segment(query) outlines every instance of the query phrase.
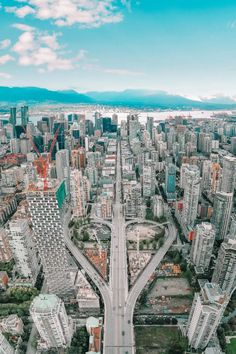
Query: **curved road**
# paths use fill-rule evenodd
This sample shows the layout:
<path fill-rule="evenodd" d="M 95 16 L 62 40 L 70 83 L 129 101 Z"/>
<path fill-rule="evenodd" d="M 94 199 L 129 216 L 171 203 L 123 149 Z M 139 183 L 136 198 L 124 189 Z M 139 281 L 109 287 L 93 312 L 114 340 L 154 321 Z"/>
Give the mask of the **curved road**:
<path fill-rule="evenodd" d="M 135 354 L 135 344 L 133 326 L 133 314 L 136 301 L 138 297 L 158 265 L 159 265 L 166 253 L 176 238 L 177 233 L 173 223 L 168 223 L 168 231 L 166 235 L 164 244 L 157 252 L 139 276 L 129 293 L 128 288 L 128 272 L 126 242 L 126 228 L 127 224 L 123 215 L 123 209 L 121 189 L 121 172 L 120 143 L 118 143 L 117 156 L 116 183 L 116 187 L 115 202 L 113 206 L 113 213 L 112 224 L 108 222 L 95 217 L 92 221 L 105 224 L 111 228 L 110 276 L 110 280 L 109 287 L 97 271 L 87 259 L 77 248 L 70 239 L 68 234 L 64 237 L 67 247 L 74 257 L 87 273 L 91 279 L 97 286 L 103 298 L 105 308 L 104 321 L 104 331 L 103 354 Z M 145 220 L 138 219 L 137 221 L 144 222 Z"/>

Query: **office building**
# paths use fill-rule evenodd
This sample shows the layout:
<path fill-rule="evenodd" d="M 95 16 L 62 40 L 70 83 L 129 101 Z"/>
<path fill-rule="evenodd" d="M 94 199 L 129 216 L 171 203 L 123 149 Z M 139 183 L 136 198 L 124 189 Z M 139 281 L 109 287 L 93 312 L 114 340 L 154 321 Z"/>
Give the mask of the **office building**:
<path fill-rule="evenodd" d="M 153 117 L 147 117 L 147 121 L 146 128 L 148 132 L 151 139 L 152 139 L 153 135 L 154 120 Z"/>
<path fill-rule="evenodd" d="M 224 241 L 221 245 L 218 255 L 212 279 L 212 282 L 216 283 L 224 290 L 230 295 L 233 290 L 235 289 L 236 285 L 236 239 L 230 239 Z"/>
<path fill-rule="evenodd" d="M 44 342 L 45 348 L 49 349 L 52 348 L 64 348 L 69 347 L 73 333 L 71 322 L 66 312 L 65 307 L 63 302 L 60 298 L 53 294 L 41 294 L 34 299 L 30 307 L 30 314 L 42 340 Z"/>
<path fill-rule="evenodd" d="M 174 164 L 170 163 L 168 163 L 166 167 L 165 174 L 165 194 L 166 192 L 167 201 L 175 201 L 176 199 L 176 168 Z"/>
<path fill-rule="evenodd" d="M 67 194 L 69 194 L 70 190 L 70 166 L 69 155 L 69 151 L 65 149 L 61 149 L 63 150 L 59 150 L 56 154 L 56 166 L 57 178 L 61 181 L 65 180 L 66 190 L 67 188 Z"/>
<path fill-rule="evenodd" d="M 16 124 L 16 119 L 17 121 L 16 112 L 16 107 L 11 107 L 10 110 L 10 116 L 9 123 L 11 123 L 14 127 Z"/>
<path fill-rule="evenodd" d="M 213 283 L 206 283 L 199 293 L 196 293 L 193 302 L 188 321 L 187 328 L 187 335 L 190 346 L 195 349 L 204 349 L 208 344 L 213 335 L 214 335 L 222 317 L 229 300 L 229 298 L 226 293 L 217 284 Z"/>
<path fill-rule="evenodd" d="M 54 135 L 57 131 L 58 128 L 59 130 L 59 132 L 57 138 L 57 146 L 58 150 L 65 149 L 65 122 L 63 121 L 54 121 L 53 124 L 53 133 Z M 60 125 L 60 129 L 59 127 Z"/>
<path fill-rule="evenodd" d="M 188 226 L 192 227 L 193 226 L 197 216 L 198 201 L 199 197 L 200 183 L 200 172 L 197 166 L 191 166 L 191 165 L 186 168 L 185 177 L 184 197 L 183 216 L 183 221 L 188 228 Z"/>
<path fill-rule="evenodd" d="M 36 244 L 42 263 L 46 281 L 49 292 L 63 296 L 65 296 L 73 290 L 72 283 L 69 274 L 68 256 L 65 248 L 64 233 L 67 232 L 68 218 L 70 213 L 67 213 L 65 199 L 66 201 L 66 192 L 65 181 L 51 180 L 48 181 L 48 189 L 43 191 L 43 184 L 38 183 L 38 185 L 28 190 L 27 197 L 33 228 L 35 235 Z"/>
<path fill-rule="evenodd" d="M 27 126 L 27 125 L 29 121 L 29 111 L 28 106 L 22 106 L 21 109 L 21 123 L 23 126 Z"/>
<path fill-rule="evenodd" d="M 193 240 L 191 250 L 191 260 L 196 268 L 197 272 L 201 273 L 208 270 L 212 254 L 214 243 L 215 237 L 215 233 L 214 226 L 210 223 L 204 222 L 196 226 L 194 239 Z"/>
<path fill-rule="evenodd" d="M 230 223 L 231 214 L 233 201 L 233 193 L 217 192 L 215 196 L 214 203 L 212 219 L 212 223 L 215 225 L 216 235 L 216 239 L 219 240 L 223 240 L 226 236 L 227 235 Z"/>

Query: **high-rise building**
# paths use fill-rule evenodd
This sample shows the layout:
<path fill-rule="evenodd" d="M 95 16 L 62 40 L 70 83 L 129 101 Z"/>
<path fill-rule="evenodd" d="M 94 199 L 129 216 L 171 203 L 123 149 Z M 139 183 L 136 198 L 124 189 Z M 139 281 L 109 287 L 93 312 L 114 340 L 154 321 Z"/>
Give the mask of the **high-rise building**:
<path fill-rule="evenodd" d="M 231 140 L 231 151 L 233 155 L 236 155 L 236 137 L 232 137 Z"/>
<path fill-rule="evenodd" d="M 10 116 L 9 123 L 11 123 L 14 127 L 16 124 L 16 119 L 17 121 L 16 114 L 16 107 L 11 107 L 10 110 Z"/>
<path fill-rule="evenodd" d="M 186 226 L 188 227 L 188 226 L 192 227 L 193 226 L 197 216 L 197 212 L 199 196 L 200 184 L 200 172 L 197 166 L 191 166 L 191 165 L 186 168 L 185 175 L 184 197 L 183 216 L 183 220 Z"/>
<path fill-rule="evenodd" d="M 137 181 L 131 181 L 130 183 L 130 187 L 129 191 L 126 196 L 125 201 L 125 213 L 126 217 L 134 217 L 132 218 L 138 217 L 142 217 L 142 201 L 141 192 L 142 194 L 141 188 L 141 184 L 136 182 Z"/>
<path fill-rule="evenodd" d="M 2 228 L 0 228 L 0 262 L 9 262 L 12 258 L 12 253 L 9 241 L 9 238 L 6 229 Z"/>
<path fill-rule="evenodd" d="M 136 138 L 140 130 L 140 125 L 138 117 L 138 115 L 128 115 L 127 119 L 127 123 L 128 133 L 129 139 L 130 141 Z"/>
<path fill-rule="evenodd" d="M 143 184 L 143 197 L 150 197 L 155 194 L 155 169 L 153 165 L 146 165 L 146 163 L 143 167 L 143 176 L 142 180 Z"/>
<path fill-rule="evenodd" d="M 25 126 L 28 124 L 29 120 L 29 111 L 28 106 L 22 106 L 21 109 L 21 123 L 24 127 Z"/>
<path fill-rule="evenodd" d="M 176 200 L 176 168 L 174 164 L 170 163 L 168 164 L 167 164 L 165 172 L 165 188 L 166 196 L 168 201 L 172 201 Z"/>
<path fill-rule="evenodd" d="M 223 164 L 222 175 L 220 190 L 223 192 L 227 193 L 231 193 L 233 192 L 235 187 L 236 169 L 236 157 L 226 156 L 225 156 L 223 160 Z"/>
<path fill-rule="evenodd" d="M 56 154 L 56 166 L 57 178 L 61 181 L 65 180 L 65 182 L 67 190 L 67 194 L 69 193 L 70 189 L 70 166 L 69 155 L 69 151 L 65 149 L 61 149 L 63 150 L 59 150 Z"/>
<path fill-rule="evenodd" d="M 235 289 L 236 285 L 236 240 L 228 238 L 230 239 L 224 241 L 221 245 L 218 255 L 212 279 L 212 282 L 216 283 L 224 290 L 230 295 L 233 290 Z"/>
<path fill-rule="evenodd" d="M 152 200 L 152 205 L 153 215 L 158 218 L 163 217 L 164 213 L 164 203 L 162 197 L 159 195 L 155 195 Z"/>
<path fill-rule="evenodd" d="M 147 121 L 146 128 L 149 134 L 151 139 L 152 139 L 153 131 L 153 125 L 154 127 L 153 122 L 154 121 L 153 117 L 147 117 Z"/>
<path fill-rule="evenodd" d="M 15 352 L 13 348 L 2 333 L 0 330 L 0 354 L 14 354 L 14 352 Z"/>
<path fill-rule="evenodd" d="M 66 218 L 68 215 L 66 208 L 66 191 L 65 182 L 52 179 L 48 181 L 48 189 L 43 191 L 43 184 L 30 188 L 27 194 L 27 198 L 29 205 L 29 210 L 31 217 L 36 240 L 36 244 L 42 263 L 46 281 L 49 292 L 64 296 L 71 292 L 73 288 L 71 280 L 68 272 L 69 268 L 68 257 L 65 246 L 64 235 L 67 230 L 68 220 Z"/>
<path fill-rule="evenodd" d="M 202 191 L 208 191 L 210 190 L 211 182 L 211 178 L 212 162 L 210 160 L 206 160 L 203 162 L 202 171 L 201 188 Z"/>
<path fill-rule="evenodd" d="M 192 243 L 191 252 L 191 259 L 196 268 L 197 272 L 207 271 L 209 266 L 213 249 L 215 237 L 215 233 L 214 226 L 210 223 L 204 222 L 196 226 L 195 235 Z"/>
<path fill-rule="evenodd" d="M 233 201 L 233 193 L 217 192 L 215 196 L 214 203 L 212 219 L 212 223 L 215 225 L 216 235 L 216 239 L 221 240 L 223 240 L 226 236 L 228 232 L 229 227 Z"/>
<path fill-rule="evenodd" d="M 34 236 L 32 231 L 29 225 L 29 222 L 26 215 L 22 215 L 17 212 L 11 220 L 9 224 L 10 239 L 10 243 L 12 250 L 18 273 L 22 276 L 26 278 L 30 278 L 34 284 L 36 281 L 39 270 L 39 261 L 36 250 L 33 238 Z"/>
<path fill-rule="evenodd" d="M 44 343 L 46 348 L 67 348 L 70 344 L 73 333 L 71 322 L 66 312 L 65 307 L 63 302 L 60 298 L 53 294 L 41 294 L 34 299 L 30 307 L 30 313 L 41 338 Z"/>
<path fill-rule="evenodd" d="M 184 162 L 181 166 L 180 173 L 180 186 L 183 190 L 185 188 L 186 172 L 188 170 L 189 164 L 185 163 Z"/>
<path fill-rule="evenodd" d="M 208 344 L 213 335 L 214 335 L 223 315 L 225 309 L 228 303 L 229 299 L 226 293 L 217 284 L 213 283 L 206 283 L 202 289 L 200 293 L 196 293 L 193 302 L 188 321 L 187 328 L 187 335 L 190 346 L 195 349 L 204 349 Z"/>
<path fill-rule="evenodd" d="M 63 121 L 54 121 L 53 126 L 53 133 L 55 134 L 58 128 L 59 128 L 59 132 L 57 138 L 57 142 L 58 150 L 65 149 L 65 122 Z M 60 128 L 58 127 L 60 126 Z"/>

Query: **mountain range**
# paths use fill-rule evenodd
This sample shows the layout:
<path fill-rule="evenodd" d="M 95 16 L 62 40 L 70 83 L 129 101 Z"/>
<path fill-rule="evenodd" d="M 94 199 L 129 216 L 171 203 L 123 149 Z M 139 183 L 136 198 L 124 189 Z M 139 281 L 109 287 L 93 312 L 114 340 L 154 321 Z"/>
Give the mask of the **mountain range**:
<path fill-rule="evenodd" d="M 216 96 L 211 99 L 203 98 L 200 100 L 194 100 L 178 95 L 173 95 L 164 91 L 138 90 L 111 91 L 98 92 L 94 91 L 83 94 L 74 90 L 54 91 L 43 88 L 35 87 L 10 87 L 0 86 L 0 103 L 11 104 L 25 103 L 30 104 L 43 104 L 47 103 L 60 104 L 95 104 L 136 107 L 145 108 L 143 107 L 166 109 L 189 109 L 193 108 L 204 109 L 236 109 L 236 101 L 229 97 L 225 96 Z"/>

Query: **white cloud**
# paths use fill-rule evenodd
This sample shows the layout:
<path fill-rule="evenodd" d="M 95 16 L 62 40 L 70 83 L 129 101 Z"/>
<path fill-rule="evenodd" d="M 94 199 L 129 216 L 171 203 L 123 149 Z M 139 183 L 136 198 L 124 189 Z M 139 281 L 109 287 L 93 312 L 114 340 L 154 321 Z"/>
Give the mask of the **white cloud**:
<path fill-rule="evenodd" d="M 22 18 L 30 14 L 34 14 L 35 12 L 35 10 L 31 7 L 27 5 L 26 6 L 20 7 L 19 8 L 15 6 L 10 6 L 5 7 L 5 11 L 9 13 L 14 13 L 17 17 Z"/>
<path fill-rule="evenodd" d="M 14 59 L 11 55 L 7 54 L 6 55 L 0 56 L 0 65 L 3 65 L 9 62 L 10 61 L 14 60 Z"/>
<path fill-rule="evenodd" d="M 5 7 L 5 11 L 14 13 L 18 17 L 24 17 L 29 14 L 33 15 L 37 18 L 43 20 L 53 20 L 57 26 L 70 26 L 75 24 L 79 24 L 85 27 L 99 27 L 105 24 L 112 23 L 116 23 L 122 21 L 123 15 L 116 5 L 117 1 L 115 0 L 28 0 L 26 6 L 21 7 L 11 6 Z M 122 3 L 127 5 L 130 2 L 126 0 L 121 0 Z"/>
<path fill-rule="evenodd" d="M 10 79 L 12 76 L 9 74 L 4 72 L 0 72 L 0 78 L 6 79 Z"/>
<path fill-rule="evenodd" d="M 1 41 L 0 42 L 0 50 L 2 50 L 8 48 L 11 44 L 11 40 L 9 39 L 5 39 Z"/>
<path fill-rule="evenodd" d="M 51 34 L 31 28 L 23 27 L 20 24 L 13 26 L 23 31 L 23 33 L 19 36 L 18 41 L 14 45 L 12 49 L 18 56 L 18 61 L 19 65 L 24 66 L 34 66 L 38 68 L 41 73 L 46 71 L 63 70 L 68 70 L 72 69 L 77 65 L 77 61 L 82 60 L 86 52 L 82 51 L 80 52 L 78 57 L 74 58 L 65 58 L 63 53 L 62 48 L 58 42 L 58 34 L 55 33 Z"/>
<path fill-rule="evenodd" d="M 12 27 L 18 29 L 22 31 L 34 31 L 35 29 L 34 27 L 19 23 L 16 23 L 12 25 Z"/>

